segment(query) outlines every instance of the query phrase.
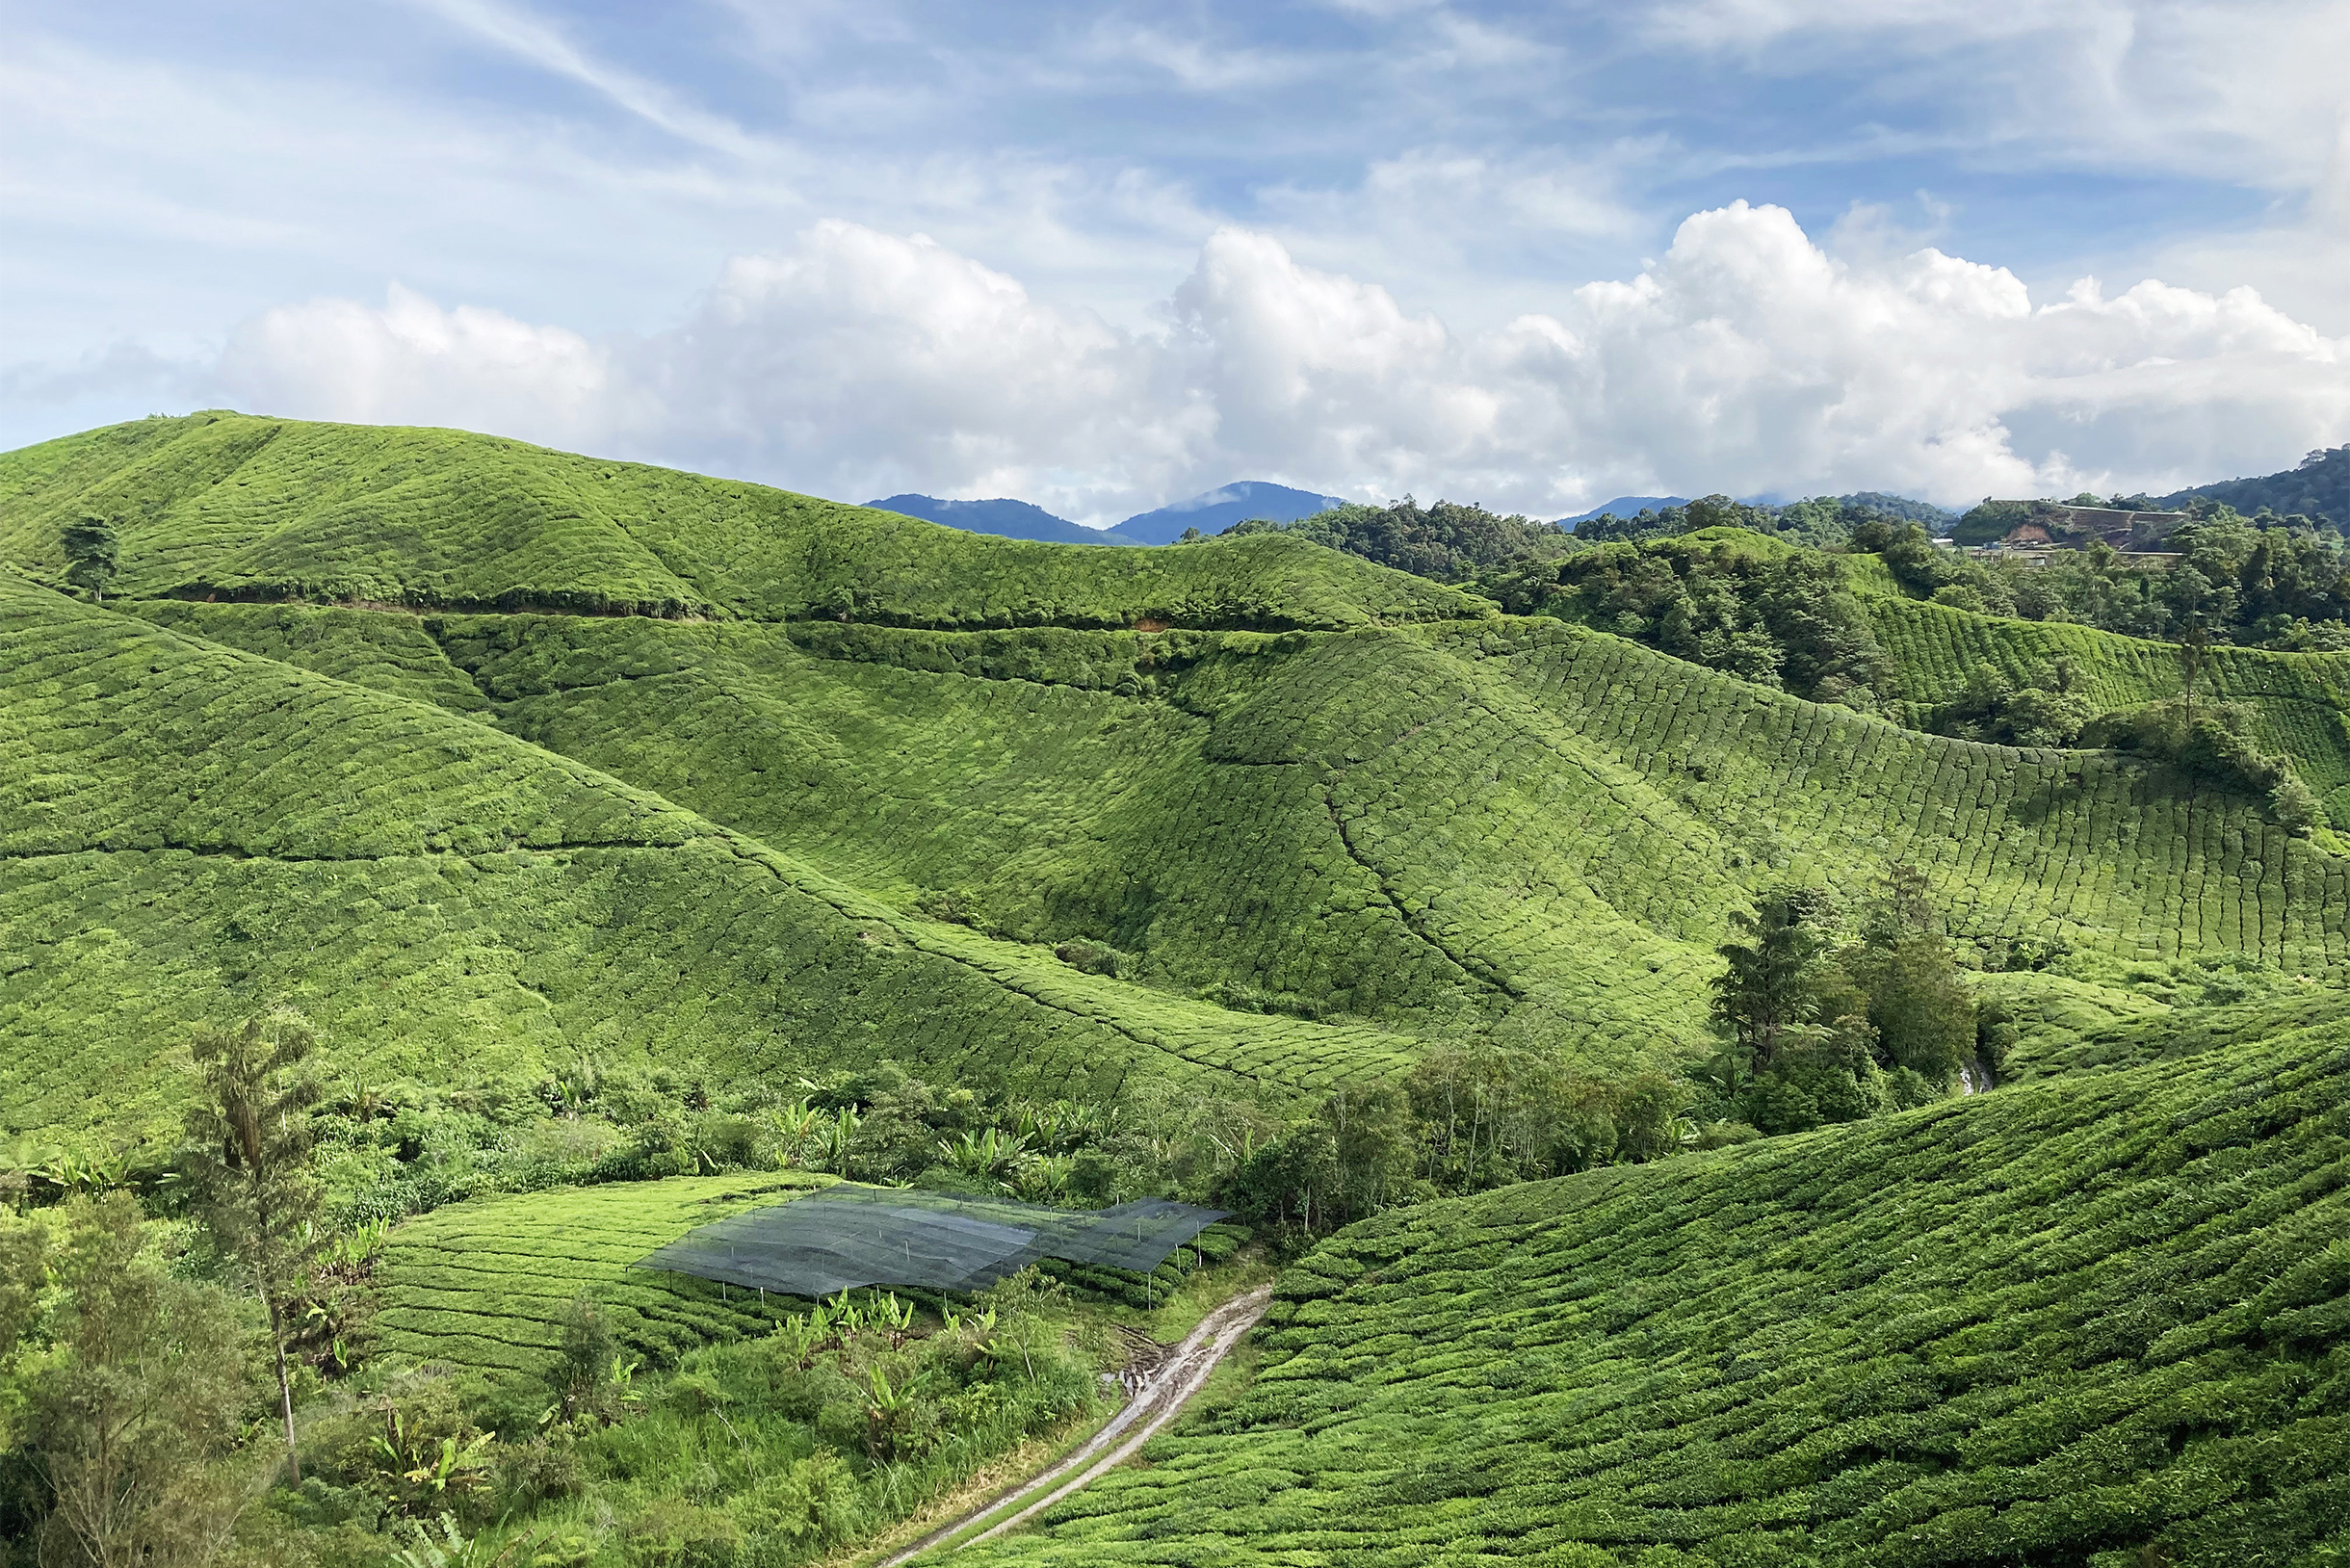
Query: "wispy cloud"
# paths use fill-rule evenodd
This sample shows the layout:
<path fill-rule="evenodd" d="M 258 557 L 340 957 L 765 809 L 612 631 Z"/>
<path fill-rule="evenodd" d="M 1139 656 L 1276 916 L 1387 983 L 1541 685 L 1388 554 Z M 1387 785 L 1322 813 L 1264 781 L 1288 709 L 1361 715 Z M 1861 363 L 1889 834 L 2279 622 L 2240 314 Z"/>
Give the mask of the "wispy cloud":
<path fill-rule="evenodd" d="M 2056 0 L 2037 9 L 1917 0 L 1856 8 L 1824 0 L 1677 0 L 1656 7 L 1405 0 L 1272 7 L 1224 0 L 1080 10 L 1018 0 L 979 9 L 887 0 L 732 0 L 656 13 L 558 0 L 419 0 L 337 11 L 330 25 L 289 26 L 273 0 L 222 0 L 196 21 L 151 0 L 13 11 L 0 66 L 0 218 L 10 231 L 0 343 L 24 372 L 0 390 L 0 443 L 148 407 L 149 393 L 70 374 L 126 345 L 172 361 L 216 351 L 237 323 L 313 300 L 381 301 L 389 284 L 609 343 L 671 327 L 733 257 L 781 254 L 823 220 L 936 244 L 1020 283 L 1039 306 L 1141 336 L 1166 331 L 1179 278 L 1221 230 L 1263 236 L 1319 275 L 1377 280 L 1411 320 L 1435 315 L 1472 343 L 1525 316 L 1569 321 L 1584 280 L 1639 277 L 1691 211 L 1777 205 L 1856 265 L 1934 246 L 2009 269 L 2043 294 L 2091 271 L 2121 285 L 2154 274 L 2218 300 L 2241 284 L 2327 333 L 2350 330 L 2349 13 L 2336 0 Z M 1489 496 L 1527 478 L 1478 479 Z"/>
<path fill-rule="evenodd" d="M 598 59 L 572 42 L 557 26 L 530 11 L 494 0 L 412 0 L 419 9 L 437 15 L 483 42 L 546 72 L 587 87 L 628 114 L 678 139 L 735 158 L 759 159 L 779 151 L 777 142 L 749 133 L 731 120 L 696 107 L 673 90 Z"/>

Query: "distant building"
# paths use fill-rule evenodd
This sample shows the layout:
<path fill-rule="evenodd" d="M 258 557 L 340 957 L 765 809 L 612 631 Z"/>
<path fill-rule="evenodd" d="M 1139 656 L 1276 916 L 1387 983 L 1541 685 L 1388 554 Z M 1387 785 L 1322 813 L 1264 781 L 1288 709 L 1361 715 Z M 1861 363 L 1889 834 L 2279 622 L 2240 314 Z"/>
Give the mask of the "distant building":
<path fill-rule="evenodd" d="M 2160 511 L 2067 505 L 2042 501 L 1993 502 L 1994 506 L 2013 509 L 2023 516 L 1998 541 L 1998 550 L 2083 549 L 2098 541 L 2126 554 L 2153 554 L 2189 515 L 2182 511 Z"/>

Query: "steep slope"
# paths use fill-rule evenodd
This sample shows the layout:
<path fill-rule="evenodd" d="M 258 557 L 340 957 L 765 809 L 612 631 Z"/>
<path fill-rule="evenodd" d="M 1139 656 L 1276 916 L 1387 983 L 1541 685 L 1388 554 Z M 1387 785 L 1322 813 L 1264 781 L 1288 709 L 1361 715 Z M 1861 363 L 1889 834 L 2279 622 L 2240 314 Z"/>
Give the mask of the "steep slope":
<path fill-rule="evenodd" d="M 2322 973 L 2345 955 L 2342 863 L 2265 822 L 2255 805 L 2115 756 L 2018 750 L 1942 739 L 1758 689 L 1555 620 L 1325 634 L 933 633 L 849 625 L 744 626 L 569 616 L 415 616 L 162 602 L 129 608 L 205 636 L 451 704 L 742 831 L 900 909 L 943 908 L 1029 944 L 1090 941 L 1120 952 L 1120 975 L 1226 1003 L 1330 1018 L 1366 1017 L 1422 1037 L 1480 1037 L 1556 1050 L 1607 1072 L 1682 1060 L 1706 1048 L 1705 984 L 1732 910 L 1753 891 L 1789 875 L 1858 894 L 1893 860 L 1924 866 L 1962 938 L 2050 936 L 2125 963 L 2213 951 Z"/>
<path fill-rule="evenodd" d="M 753 485 L 567 455 L 458 431 L 323 425 L 214 413 L 114 427 L 0 457 L 0 559 L 45 574 L 63 571 L 62 527 L 84 514 L 113 521 L 121 538 L 118 592 L 135 597 L 321 600 L 785 620 L 820 616 L 953 627 L 1037 625 L 1340 626 L 1479 614 L 1487 608 L 1460 592 L 1282 539 L 1238 539 L 1169 551 L 1084 550 L 1002 539 Z"/>
<path fill-rule="evenodd" d="M 656 1058 L 672 1070 L 718 1080 L 887 1053 L 977 1083 L 1030 1084 L 1039 1092 L 1108 1092 L 1129 1072 L 1224 1069 L 1281 1086 L 1394 1071 L 1410 1043 L 1373 1030 L 1238 1014 L 1067 969 L 1045 954 L 903 915 L 750 838 L 469 719 L 154 628 L 0 576 L 0 1125 L 12 1131 L 94 1127 L 134 1134 L 170 1118 L 181 1086 L 171 1066 L 190 1028 L 292 999 L 323 1026 L 340 1064 L 365 1060 L 378 1076 L 509 1085 L 588 1052 L 608 1059 Z"/>
<path fill-rule="evenodd" d="M 1895 661 L 1907 712 L 1914 721 L 1924 721 L 1932 708 L 1960 694 L 1976 666 L 1990 666 L 2018 687 L 2040 683 L 2060 658 L 2071 663 L 2077 690 L 2101 710 L 2122 709 L 2180 696 L 2185 684 L 2177 647 L 2071 624 L 2002 618 L 1893 596 L 1873 596 L 1866 601 L 1879 639 Z M 2284 652 L 2220 645 L 2207 650 L 2198 685 L 2202 696 L 2242 704 L 2253 717 L 2255 736 L 2265 749 L 2289 757 L 2295 771 L 2344 823 L 2350 823 L 2350 654 Z"/>
<path fill-rule="evenodd" d="M 1395 1214 L 1343 1231 L 1283 1277 L 1254 1388 L 1206 1424 L 1153 1443 L 1147 1462 L 1057 1506 L 1041 1533 L 967 1550 L 974 1563 L 1459 1564 L 1537 1561 L 1568 1568 L 2030 1562 L 2218 1568 L 2335 1562 L 2350 1546 L 2350 1058 L 2338 1026 L 2328 1033 L 1975 1098 L 1879 1123 L 1515 1189 Z"/>
<path fill-rule="evenodd" d="M 1432 1042 L 1526 1045 L 1605 1073 L 1688 1062 L 1710 1050 L 1706 983 L 1735 909 L 1788 877 L 1859 895 L 1894 861 L 1925 868 L 1956 934 L 1995 954 L 2024 934 L 2070 943 L 2095 975 L 2002 979 L 2019 1000 L 2198 954 L 2331 980 L 2350 951 L 2350 878 L 2332 843 L 2292 839 L 2253 800 L 2128 758 L 1965 744 L 1769 692 L 1561 621 L 1496 616 L 1467 598 L 1310 544 L 1260 559 L 1219 544 L 1140 552 L 1013 544 L 793 497 L 446 433 L 221 418 L 129 425 L 0 458 L 0 527 L 34 550 L 56 548 L 54 518 L 119 502 L 124 572 L 102 611 L 18 586 L 27 638 L 56 644 L 1 674 L 0 712 L 19 741 L 0 762 L 16 931 L 39 956 L 0 981 L 24 1072 L 50 1075 L 20 1125 L 110 1114 L 73 1099 L 87 1059 L 149 1060 L 185 1023 L 314 992 L 346 1045 L 432 1074 L 515 1070 L 588 1049 L 661 1056 L 727 1081 L 769 1059 L 892 1054 L 1051 1084 L 1189 1062 L 1292 1087 L 1390 1071 Z M 1876 613 L 1921 691 L 1962 677 L 1978 643 L 2021 667 L 2075 632 L 1885 600 Z M 230 559 L 276 562 L 236 591 L 287 592 L 360 562 L 405 594 L 495 602 L 534 562 L 555 573 L 502 611 L 433 612 L 184 598 Z M 2215 657 L 2214 687 L 2314 704 L 2294 754 L 2320 766 L 2339 659 Z M 878 586 L 818 619 L 761 596 L 821 556 L 837 579 Z M 2116 694 L 2159 688 L 2161 650 L 2090 635 L 2096 680 Z M 1198 589 L 1192 625 L 1126 616 L 1179 577 Z M 531 506 L 530 494 L 586 494 L 609 473 L 641 507 Z M 1071 624 L 975 629 L 1019 606 Z M 609 614 L 625 604 L 700 607 L 692 616 Z M 560 814 L 586 811 L 624 826 L 575 830 Z M 571 593 L 593 614 L 528 608 Z M 1118 562 L 1171 562 L 1155 580 Z"/>

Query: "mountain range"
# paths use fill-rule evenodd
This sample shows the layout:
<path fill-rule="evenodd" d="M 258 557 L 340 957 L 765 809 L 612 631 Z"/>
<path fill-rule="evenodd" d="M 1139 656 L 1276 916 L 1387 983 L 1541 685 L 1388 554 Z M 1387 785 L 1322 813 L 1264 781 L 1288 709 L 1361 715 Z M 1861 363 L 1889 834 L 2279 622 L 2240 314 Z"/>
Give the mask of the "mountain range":
<path fill-rule="evenodd" d="M 969 531 L 1014 538 L 1063 543 L 1162 545 L 1175 542 L 1189 529 L 1211 537 L 1239 522 L 1255 518 L 1288 523 L 1343 503 L 1344 498 L 1305 491 L 1268 482 L 1245 481 L 1224 485 L 1171 505 L 1131 516 L 1110 529 L 1095 529 L 1062 519 L 1030 503 L 1014 500 L 954 501 L 906 493 L 866 503 L 873 508 L 918 517 Z"/>

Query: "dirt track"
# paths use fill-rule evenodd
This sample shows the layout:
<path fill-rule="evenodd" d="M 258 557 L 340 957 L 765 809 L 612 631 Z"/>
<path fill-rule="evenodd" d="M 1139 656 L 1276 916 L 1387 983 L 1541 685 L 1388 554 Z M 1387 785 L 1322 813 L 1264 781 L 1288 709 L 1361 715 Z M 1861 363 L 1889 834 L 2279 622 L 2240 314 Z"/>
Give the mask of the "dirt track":
<path fill-rule="evenodd" d="M 951 1521 L 882 1562 L 878 1568 L 895 1568 L 919 1556 L 974 1521 L 1018 1502 L 1025 1505 L 962 1545 L 989 1538 L 1015 1528 L 1129 1458 L 1197 1393 L 1221 1358 L 1263 1315 L 1271 1298 L 1269 1285 L 1225 1302 L 1202 1320 L 1171 1352 L 1142 1392 L 1086 1442 L 1034 1477 Z"/>

